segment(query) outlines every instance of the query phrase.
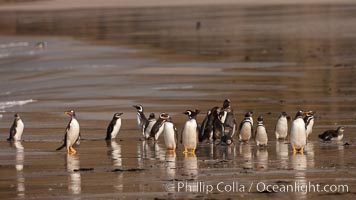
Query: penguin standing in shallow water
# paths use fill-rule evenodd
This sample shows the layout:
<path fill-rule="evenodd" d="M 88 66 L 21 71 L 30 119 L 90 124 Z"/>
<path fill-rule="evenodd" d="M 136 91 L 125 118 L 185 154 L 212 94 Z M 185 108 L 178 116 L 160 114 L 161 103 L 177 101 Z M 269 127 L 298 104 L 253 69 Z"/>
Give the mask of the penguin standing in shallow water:
<path fill-rule="evenodd" d="M 308 139 L 308 138 L 312 132 L 312 130 L 314 123 L 314 113 L 313 111 L 309 111 L 304 113 L 306 114 L 304 118 L 305 119 L 303 119 L 305 123 L 306 133 L 307 141 Z"/>
<path fill-rule="evenodd" d="M 244 118 L 241 122 L 239 128 L 239 140 L 242 142 L 248 143 L 252 135 L 253 131 L 253 121 L 252 116 L 253 112 L 247 112 L 244 117 Z"/>
<path fill-rule="evenodd" d="M 231 102 L 230 99 L 225 99 L 223 103 L 223 107 L 221 109 L 220 114 L 220 118 L 222 125 L 223 123 L 224 131 L 224 135 L 229 135 L 232 137 L 234 136 L 236 127 L 236 122 L 234 112 L 230 105 Z"/>
<path fill-rule="evenodd" d="M 206 116 L 202 124 L 200 129 L 199 140 L 201 142 L 205 140 L 209 140 L 210 142 L 214 140 L 220 140 L 223 135 L 224 129 L 223 124 L 222 124 L 220 119 L 219 116 L 220 111 L 218 107 L 214 107 L 208 111 Z"/>
<path fill-rule="evenodd" d="M 282 112 L 278 119 L 278 120 L 275 127 L 275 135 L 277 140 L 281 139 L 284 140 L 285 140 L 288 134 L 288 123 L 287 114 L 286 112 Z"/>
<path fill-rule="evenodd" d="M 143 109 L 142 105 L 133 105 L 137 110 L 137 125 L 143 135 L 144 135 L 144 126 L 146 125 L 147 121 L 147 119 L 144 113 L 144 109 Z"/>
<path fill-rule="evenodd" d="M 163 125 L 164 126 L 163 130 L 163 134 L 165 143 L 167 150 L 171 151 L 175 151 L 175 150 L 177 147 L 178 138 L 178 134 L 177 129 L 171 118 L 168 114 L 167 114 L 162 117 L 166 120 L 165 121 Z"/>
<path fill-rule="evenodd" d="M 304 153 L 304 149 L 306 144 L 306 134 L 305 123 L 303 119 L 303 114 L 306 114 L 302 111 L 298 111 L 296 114 L 295 118 L 291 126 L 290 137 L 290 142 L 293 150 L 293 154 L 296 154 L 296 152 Z"/>
<path fill-rule="evenodd" d="M 121 126 L 121 115 L 124 113 L 115 113 L 112 120 L 107 128 L 106 140 L 110 140 L 116 138 L 120 130 Z"/>
<path fill-rule="evenodd" d="M 339 141 L 343 139 L 344 128 L 345 127 L 341 126 L 339 127 L 335 130 L 328 130 L 324 132 L 325 133 L 319 135 L 319 138 L 323 140 L 324 141 Z"/>
<path fill-rule="evenodd" d="M 15 118 L 13 123 L 10 129 L 10 131 L 9 138 L 6 140 L 11 141 L 16 141 L 21 140 L 21 139 L 23 132 L 24 128 L 24 124 L 22 120 L 18 114 L 15 114 L 14 117 Z"/>
<path fill-rule="evenodd" d="M 156 122 L 155 115 L 154 113 L 151 113 L 145 125 L 144 124 L 144 129 L 143 136 L 146 140 L 150 138 L 150 135 L 152 128 Z"/>
<path fill-rule="evenodd" d="M 65 147 L 67 148 L 67 153 L 71 155 L 72 155 L 76 154 L 76 150 L 73 147 L 74 144 L 79 144 L 80 136 L 80 128 L 79 123 L 76 118 L 75 112 L 73 110 L 65 112 L 65 114 L 69 115 L 71 118 L 66 128 L 66 132 L 64 138 L 64 144 L 55 150 L 60 150 Z"/>
<path fill-rule="evenodd" d="M 267 130 L 266 129 L 263 123 L 263 117 L 261 116 L 259 116 L 257 120 L 257 125 L 255 137 L 256 145 L 261 147 L 266 146 L 267 146 L 268 140 Z"/>
<path fill-rule="evenodd" d="M 199 112 L 199 110 L 186 110 L 183 114 L 187 115 L 188 116 L 188 120 L 186 121 L 182 132 L 181 141 L 184 147 L 184 153 L 188 153 L 189 149 L 192 152 L 190 153 L 195 154 L 195 150 L 197 146 L 198 140 L 198 136 L 199 132 L 198 131 L 198 127 L 197 123 L 196 118 Z"/>
<path fill-rule="evenodd" d="M 158 119 L 154 124 L 151 130 L 150 134 L 150 138 L 154 138 L 155 142 L 156 141 L 158 140 L 160 135 L 162 134 L 164 127 L 163 125 L 166 120 L 166 118 L 167 114 L 165 113 L 161 113 Z"/>

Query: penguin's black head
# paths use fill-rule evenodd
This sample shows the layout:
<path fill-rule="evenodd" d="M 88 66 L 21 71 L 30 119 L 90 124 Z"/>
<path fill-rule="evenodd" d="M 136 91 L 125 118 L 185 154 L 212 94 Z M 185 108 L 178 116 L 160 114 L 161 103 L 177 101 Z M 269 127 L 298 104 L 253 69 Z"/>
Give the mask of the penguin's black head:
<path fill-rule="evenodd" d="M 281 114 L 281 116 L 282 116 L 286 117 L 287 115 L 287 113 L 283 111 Z"/>
<path fill-rule="evenodd" d="M 231 103 L 230 99 L 225 99 L 223 103 L 223 108 L 228 108 L 230 105 L 230 101 Z"/>
<path fill-rule="evenodd" d="M 15 120 L 19 120 L 20 118 L 19 114 L 16 113 L 14 116 Z"/>
<path fill-rule="evenodd" d="M 263 122 L 263 117 L 264 116 L 260 115 L 257 120 L 260 124 L 261 123 Z"/>
<path fill-rule="evenodd" d="M 132 106 L 136 108 L 138 112 L 143 112 L 143 108 L 142 105 L 134 105 Z"/>
<path fill-rule="evenodd" d="M 64 113 L 70 116 L 75 116 L 75 112 L 72 110 L 68 111 L 67 111 Z"/>
<path fill-rule="evenodd" d="M 254 112 L 250 111 L 245 113 L 245 118 L 248 117 L 252 117 L 253 113 Z"/>
<path fill-rule="evenodd" d="M 167 120 L 171 117 L 166 113 L 161 113 L 159 117 L 164 120 Z"/>
<path fill-rule="evenodd" d="M 154 113 L 150 113 L 149 118 L 148 120 L 155 119 L 155 114 Z"/>
<path fill-rule="evenodd" d="M 185 110 L 187 111 L 183 112 L 183 114 L 187 115 L 189 118 L 195 118 L 198 114 L 200 111 L 198 110 Z"/>
<path fill-rule="evenodd" d="M 301 110 L 300 110 L 296 113 L 295 118 L 295 119 L 300 118 L 302 118 L 305 113 L 306 112 L 304 112 Z"/>
<path fill-rule="evenodd" d="M 114 118 L 118 118 L 117 119 L 121 117 L 122 114 L 123 116 L 123 113 L 115 113 L 114 116 Z"/>

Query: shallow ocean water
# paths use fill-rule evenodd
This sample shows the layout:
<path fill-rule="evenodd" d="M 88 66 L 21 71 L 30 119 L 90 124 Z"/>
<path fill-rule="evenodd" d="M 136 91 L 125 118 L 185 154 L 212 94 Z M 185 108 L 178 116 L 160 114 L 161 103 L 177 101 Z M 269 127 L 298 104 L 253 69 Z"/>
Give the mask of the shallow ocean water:
<path fill-rule="evenodd" d="M 255 198 L 304 199 L 309 198 L 352 199 L 355 194 L 355 163 L 353 154 L 355 149 L 356 114 L 355 110 L 356 94 L 355 75 L 356 67 L 353 53 L 355 49 L 355 5 L 320 5 L 300 6 L 245 6 L 197 7 L 116 9 L 44 12 L 0 12 L 0 141 L 0 189 L 0 196 L 5 199 L 125 199 L 170 198 Z M 238 123 L 242 119 L 244 111 L 253 110 L 256 116 L 263 114 L 270 140 L 267 149 L 258 149 L 252 140 L 249 145 L 217 146 L 201 143 L 195 156 L 183 156 L 181 145 L 175 154 L 166 153 L 162 139 L 158 144 L 140 140 L 140 134 L 136 128 L 134 104 L 142 104 L 147 114 L 169 112 L 180 131 L 186 119 L 182 112 L 187 109 L 199 109 L 203 111 L 198 117 L 198 122 L 202 121 L 207 110 L 214 106 L 221 106 L 224 98 L 231 98 Z M 273 129 L 280 111 L 286 111 L 291 117 L 300 109 L 316 111 L 315 125 L 305 155 L 292 155 L 288 143 L 274 141 Z M 70 109 L 76 110 L 81 127 L 83 139 L 76 156 L 67 156 L 65 152 L 53 151 L 60 145 L 68 119 L 63 112 Z M 257 185 L 268 184 L 283 185 L 294 184 L 348 185 L 350 192 L 285 192 L 257 192 Z M 15 113 L 19 113 L 25 124 L 24 141 L 12 145 L 5 141 Z M 116 141 L 107 143 L 103 140 L 106 128 L 114 112 L 124 112 L 122 129 Z M 318 140 L 317 135 L 328 129 L 333 129 L 342 124 L 347 129 L 343 142 L 322 143 Z M 242 192 L 225 191 L 226 187 L 239 188 Z M 46 42 L 46 48 L 36 48 L 37 42 Z M 210 185 L 214 190 L 206 192 Z"/>

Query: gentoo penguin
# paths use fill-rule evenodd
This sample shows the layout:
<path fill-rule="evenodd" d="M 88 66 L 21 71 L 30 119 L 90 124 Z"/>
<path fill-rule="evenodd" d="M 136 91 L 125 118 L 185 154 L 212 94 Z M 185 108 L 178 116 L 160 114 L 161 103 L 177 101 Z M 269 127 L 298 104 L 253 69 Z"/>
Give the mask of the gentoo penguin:
<path fill-rule="evenodd" d="M 293 154 L 295 154 L 297 151 L 303 154 L 305 145 L 306 145 L 306 133 L 305 124 L 303 118 L 303 114 L 306 114 L 302 111 L 298 111 L 296 114 L 295 118 L 291 126 L 290 137 L 290 142 L 293 150 Z"/>
<path fill-rule="evenodd" d="M 253 131 L 253 121 L 252 116 L 253 112 L 247 112 L 244 117 L 244 118 L 241 122 L 239 128 L 239 140 L 242 142 L 248 143 L 252 135 Z"/>
<path fill-rule="evenodd" d="M 108 127 L 107 128 L 106 140 L 110 140 L 116 138 L 120 130 L 121 126 L 121 115 L 124 113 L 115 113 Z"/>
<path fill-rule="evenodd" d="M 55 150 L 60 150 L 65 147 L 67 148 L 67 153 L 71 154 L 72 155 L 76 154 L 76 150 L 73 147 L 74 144 L 78 144 L 80 139 L 80 128 L 79 123 L 76 118 L 75 112 L 72 110 L 70 111 L 66 111 L 65 114 L 69 115 L 71 118 L 66 128 L 66 132 L 64 138 L 64 144 Z"/>
<path fill-rule="evenodd" d="M 225 99 L 223 103 L 223 107 L 221 108 L 219 116 L 224 128 L 224 135 L 227 135 L 234 136 L 236 127 L 236 122 L 234 112 L 230 105 L 230 99 Z"/>
<path fill-rule="evenodd" d="M 314 123 L 314 112 L 312 111 L 307 111 L 309 112 L 305 112 L 305 116 L 303 120 L 304 120 L 305 124 L 306 132 L 306 134 L 307 140 L 308 138 L 312 132 L 312 130 Z"/>
<path fill-rule="evenodd" d="M 278 120 L 275 127 L 275 135 L 277 140 L 281 139 L 285 140 L 288 134 L 288 125 L 287 114 L 286 112 L 282 112 L 278 119 Z"/>
<path fill-rule="evenodd" d="M 149 139 L 150 137 L 150 135 L 152 128 L 156 122 L 155 115 L 154 113 L 150 113 L 150 115 L 145 125 L 144 124 L 144 129 L 143 136 L 145 139 Z"/>
<path fill-rule="evenodd" d="M 339 141 L 343 139 L 344 128 L 345 127 L 341 126 L 339 127 L 335 130 L 328 130 L 324 132 L 325 133 L 319 135 L 319 138 L 323 140 L 324 141 L 332 141 L 330 140 L 335 141 L 333 140 L 338 141 Z"/>
<path fill-rule="evenodd" d="M 147 119 L 144 113 L 144 111 L 142 105 L 133 105 L 137 110 L 137 125 L 142 134 L 144 135 L 144 126 L 146 125 L 147 121 Z"/>
<path fill-rule="evenodd" d="M 18 114 L 15 114 L 14 117 L 15 118 L 11 127 L 10 130 L 9 138 L 6 140 L 11 141 L 16 141 L 21 140 L 21 139 L 23 132 L 24 128 L 24 124 L 22 120 Z"/>
<path fill-rule="evenodd" d="M 267 146 L 268 140 L 267 131 L 263 123 L 263 117 L 261 116 L 259 116 L 257 120 L 257 126 L 255 136 L 256 145 L 261 147 L 266 146 Z"/>
<path fill-rule="evenodd" d="M 167 150 L 171 151 L 175 151 L 176 147 L 177 149 L 178 135 L 177 129 L 176 127 L 172 120 L 172 118 L 167 114 L 166 113 L 163 117 L 165 120 L 164 125 L 163 123 L 164 129 L 163 131 L 164 139 Z"/>
<path fill-rule="evenodd" d="M 168 115 L 165 113 L 161 113 L 158 119 L 153 126 L 150 133 L 150 138 L 154 138 L 155 142 L 156 141 L 158 140 L 160 135 L 162 134 L 164 127 L 163 125 L 166 120 L 166 117 L 164 117 Z"/>
<path fill-rule="evenodd" d="M 196 119 L 197 116 L 200 111 L 198 110 L 186 110 L 186 111 L 182 113 L 188 116 L 188 120 L 186 121 L 182 132 L 181 141 L 184 147 L 184 153 L 188 153 L 189 150 L 191 150 L 192 154 L 195 154 L 195 150 L 197 146 L 198 140 L 198 127 Z"/>

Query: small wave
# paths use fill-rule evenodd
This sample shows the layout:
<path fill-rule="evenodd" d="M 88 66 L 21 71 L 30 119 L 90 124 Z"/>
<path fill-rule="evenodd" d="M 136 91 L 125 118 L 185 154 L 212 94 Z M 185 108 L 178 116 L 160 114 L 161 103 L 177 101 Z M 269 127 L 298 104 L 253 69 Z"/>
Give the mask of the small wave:
<path fill-rule="evenodd" d="M 10 42 L 12 43 L 0 44 L 0 49 L 9 48 L 25 47 L 29 46 L 29 43 L 27 42 Z"/>
<path fill-rule="evenodd" d="M 30 99 L 28 100 L 12 101 L 0 102 L 0 112 L 5 112 L 5 109 L 10 108 L 16 106 L 22 106 L 29 103 L 36 102 L 36 100 Z"/>

